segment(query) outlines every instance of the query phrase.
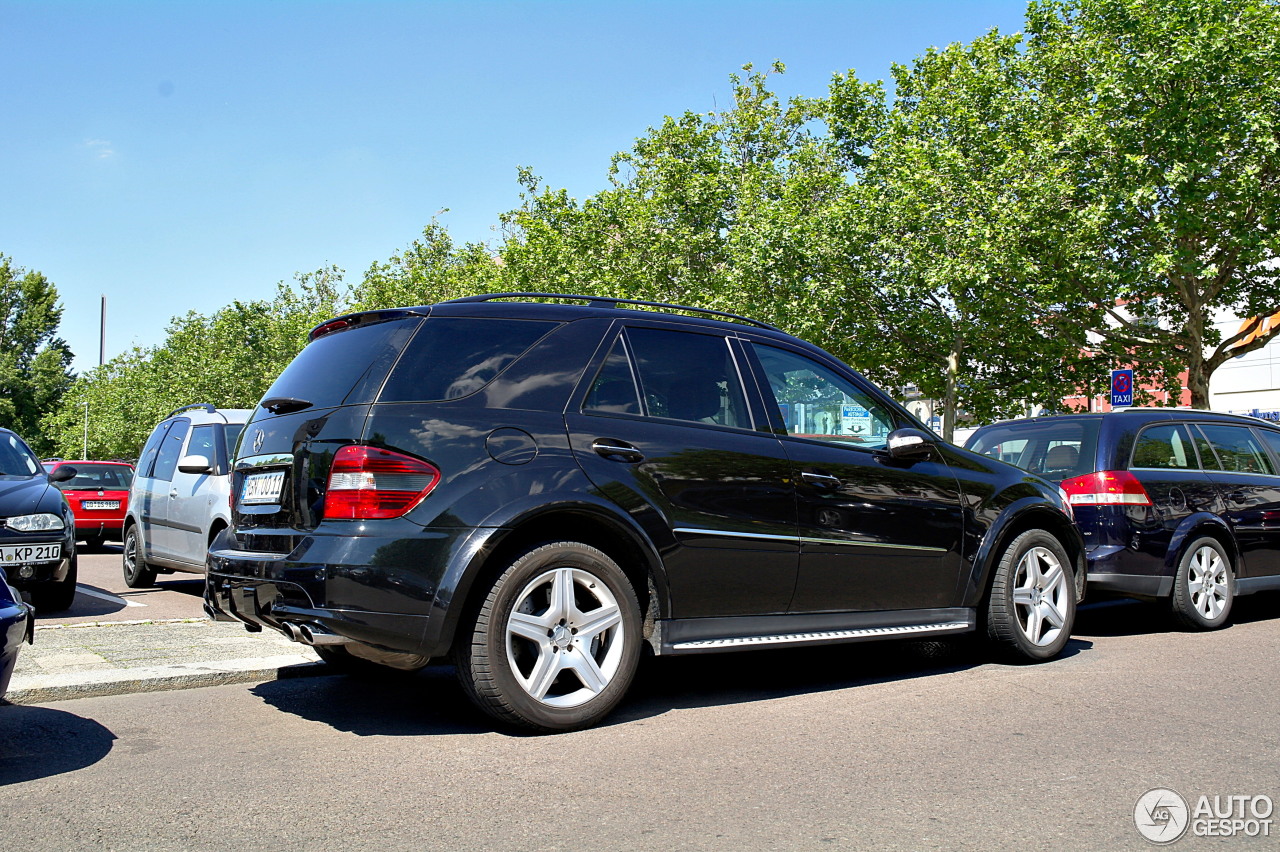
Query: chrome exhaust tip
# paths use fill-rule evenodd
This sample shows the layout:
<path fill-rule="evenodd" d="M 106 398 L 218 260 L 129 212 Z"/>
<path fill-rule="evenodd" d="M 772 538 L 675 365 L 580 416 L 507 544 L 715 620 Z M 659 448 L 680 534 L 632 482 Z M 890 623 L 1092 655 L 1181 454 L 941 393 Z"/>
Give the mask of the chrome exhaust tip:
<path fill-rule="evenodd" d="M 321 625 L 304 623 L 296 627 L 301 642 L 308 645 L 340 645 L 347 644 L 350 640 L 331 631 Z"/>
<path fill-rule="evenodd" d="M 303 642 L 298 626 L 290 622 L 281 622 L 281 626 L 287 638 L 294 642 Z"/>

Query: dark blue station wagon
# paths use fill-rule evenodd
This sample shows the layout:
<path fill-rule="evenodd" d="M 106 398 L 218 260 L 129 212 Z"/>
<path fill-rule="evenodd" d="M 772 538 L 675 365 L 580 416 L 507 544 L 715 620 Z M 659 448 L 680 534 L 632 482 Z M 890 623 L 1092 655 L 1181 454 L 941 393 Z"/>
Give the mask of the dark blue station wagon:
<path fill-rule="evenodd" d="M 1086 543 L 1089 587 L 1094 591 L 1168 603 L 1177 622 L 1190 629 L 1211 629 L 1227 623 L 1234 596 L 1280 587 L 1280 427 L 1253 418 L 1191 410 L 1139 408 L 1106 413 L 1053 416 L 1004 422 L 978 429 L 965 444 L 970 450 L 1017 465 L 1059 484 L 1069 500 Z"/>

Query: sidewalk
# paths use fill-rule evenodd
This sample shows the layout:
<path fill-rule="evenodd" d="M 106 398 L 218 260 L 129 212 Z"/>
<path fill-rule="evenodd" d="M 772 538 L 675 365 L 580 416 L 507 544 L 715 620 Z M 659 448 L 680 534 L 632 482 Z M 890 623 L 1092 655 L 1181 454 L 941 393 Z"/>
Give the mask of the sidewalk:
<path fill-rule="evenodd" d="M 248 633 L 242 625 L 198 618 L 166 621 L 123 621 L 62 625 L 37 625 L 34 645 L 23 645 L 5 700 L 17 704 L 35 704 L 69 699 L 238 683 L 264 682 L 278 678 L 328 673 L 313 649 L 290 641 L 275 632 Z"/>

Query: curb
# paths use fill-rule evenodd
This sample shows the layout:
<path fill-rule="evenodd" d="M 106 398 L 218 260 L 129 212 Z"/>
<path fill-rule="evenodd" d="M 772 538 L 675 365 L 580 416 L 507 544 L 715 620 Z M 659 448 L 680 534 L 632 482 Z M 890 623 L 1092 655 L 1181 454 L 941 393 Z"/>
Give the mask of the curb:
<path fill-rule="evenodd" d="M 333 674 L 332 668 L 309 657 L 298 655 L 283 655 L 263 658 L 224 661 L 213 663 L 189 663 L 150 667 L 87 672 L 72 672 L 39 676 L 14 677 L 4 700 L 14 704 L 37 704 L 64 700 L 243 683 L 266 682 L 278 679 Z"/>

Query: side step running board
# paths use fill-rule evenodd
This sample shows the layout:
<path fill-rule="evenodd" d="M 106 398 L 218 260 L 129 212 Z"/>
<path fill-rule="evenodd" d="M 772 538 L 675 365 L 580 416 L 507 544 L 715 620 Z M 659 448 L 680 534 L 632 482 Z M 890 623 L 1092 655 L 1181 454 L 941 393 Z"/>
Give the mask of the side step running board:
<path fill-rule="evenodd" d="M 972 630 L 974 625 L 967 621 L 954 621 L 943 623 L 874 627 L 724 638 L 693 640 L 677 642 L 670 646 L 670 653 L 685 653 L 762 646 L 819 643 L 834 643 L 912 635 L 957 633 Z"/>

